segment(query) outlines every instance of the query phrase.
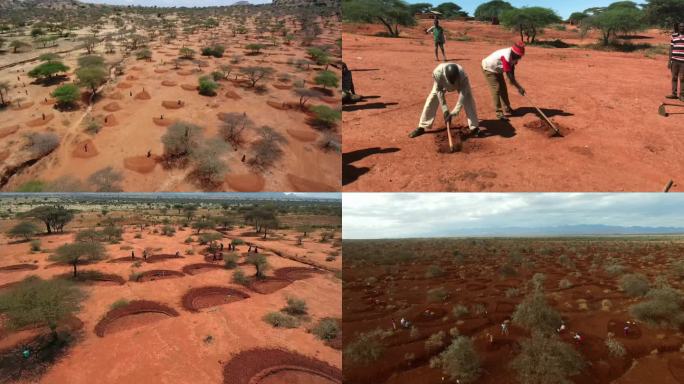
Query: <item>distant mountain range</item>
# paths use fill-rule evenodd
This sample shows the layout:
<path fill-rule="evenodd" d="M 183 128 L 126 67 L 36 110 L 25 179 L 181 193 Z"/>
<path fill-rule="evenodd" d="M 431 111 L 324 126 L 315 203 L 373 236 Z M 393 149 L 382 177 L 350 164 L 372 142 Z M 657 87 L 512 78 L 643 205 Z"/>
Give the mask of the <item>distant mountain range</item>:
<path fill-rule="evenodd" d="M 585 224 L 581 225 L 570 225 L 543 227 L 529 227 L 531 228 L 519 227 L 482 228 L 458 230 L 457 236 L 466 236 L 489 237 L 495 236 L 510 237 L 541 236 L 573 236 L 596 235 L 644 235 L 667 234 L 684 234 L 684 227 L 659 227 L 637 226 L 616 226 L 597 224 Z"/>

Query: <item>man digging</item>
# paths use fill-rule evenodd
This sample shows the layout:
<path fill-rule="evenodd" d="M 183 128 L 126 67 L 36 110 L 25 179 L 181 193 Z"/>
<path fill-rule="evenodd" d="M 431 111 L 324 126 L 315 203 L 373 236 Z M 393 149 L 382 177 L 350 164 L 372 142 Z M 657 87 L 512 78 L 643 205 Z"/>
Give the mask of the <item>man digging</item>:
<path fill-rule="evenodd" d="M 441 49 L 442 55 L 445 63 L 447 60 L 444 47 L 445 41 L 444 30 L 439 23 L 439 19 L 435 17 L 433 26 L 432 26 L 426 30 L 426 34 L 432 32 L 434 41 L 435 49 L 435 55 L 436 61 L 439 61 L 438 49 Z"/>
<path fill-rule="evenodd" d="M 353 81 L 352 72 L 348 69 L 347 65 L 343 61 L 342 66 L 342 104 L 352 104 L 362 100 L 364 98 L 361 96 L 356 94 Z"/>
<path fill-rule="evenodd" d="M 466 113 L 471 136 L 479 136 L 479 121 L 477 116 L 476 107 L 468 77 L 464 70 L 460 65 L 452 63 L 444 63 L 438 65 L 433 72 L 433 87 L 431 92 L 428 96 L 421 116 L 418 128 L 409 134 L 409 138 L 415 138 L 425 133 L 426 129 L 430 129 L 433 125 L 438 105 L 440 105 L 444 115 L 444 119 L 446 123 L 450 123 L 452 118 L 460 113 L 461 109 L 465 108 Z M 445 96 L 446 92 L 452 92 L 454 91 L 459 92 L 459 97 L 454 110 L 450 113 Z"/>
<path fill-rule="evenodd" d="M 673 34 L 671 38 L 671 43 L 669 55 L 668 67 L 671 71 L 672 75 L 672 94 L 666 97 L 669 99 L 678 99 L 684 102 L 684 26 L 684 22 L 680 22 L 678 26 L 678 32 Z"/>
<path fill-rule="evenodd" d="M 514 111 L 510 104 L 507 87 L 504 77 L 504 72 L 512 85 L 516 87 L 521 96 L 525 96 L 525 90 L 517 81 L 515 77 L 515 68 L 520 59 L 525 55 L 525 47 L 523 42 L 518 42 L 513 47 L 497 50 L 482 61 L 483 72 L 491 91 L 494 104 L 495 105 L 497 118 L 501 120 L 506 120 L 506 115 L 513 115 Z M 505 109 L 502 110 L 502 102 Z"/>

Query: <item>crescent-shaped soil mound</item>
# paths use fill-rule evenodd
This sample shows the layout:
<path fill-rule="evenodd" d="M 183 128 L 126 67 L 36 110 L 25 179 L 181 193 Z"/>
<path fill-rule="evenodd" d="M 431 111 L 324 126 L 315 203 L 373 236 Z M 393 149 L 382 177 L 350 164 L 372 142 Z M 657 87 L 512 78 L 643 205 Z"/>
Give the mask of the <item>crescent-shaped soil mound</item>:
<path fill-rule="evenodd" d="M 198 90 L 198 86 L 197 85 L 189 84 L 181 84 L 181 88 L 187 91 L 196 91 Z"/>
<path fill-rule="evenodd" d="M 273 86 L 273 87 L 280 90 L 287 90 L 292 89 L 293 86 L 289 84 L 283 84 L 275 83 L 271 85 Z"/>
<path fill-rule="evenodd" d="M 292 352 L 278 349 L 254 349 L 252 350 L 244 351 L 233 357 L 223 368 L 223 384 L 294 384 L 298 383 L 317 384 L 342 384 L 342 372 L 328 363 Z"/>
<path fill-rule="evenodd" d="M 196 263 L 187 265 L 182 268 L 183 273 L 191 275 L 195 275 L 213 270 L 220 270 L 225 268 L 221 265 L 208 263 Z"/>
<path fill-rule="evenodd" d="M 110 310 L 98 323 L 95 327 L 95 332 L 97 336 L 102 337 L 109 331 L 109 332 L 132 328 L 148 324 L 154 321 L 169 317 L 176 317 L 180 315 L 176 310 L 163 304 L 157 302 L 142 300 L 138 300 L 129 302 L 127 305 Z M 152 314 L 152 316 L 143 316 L 147 314 Z M 153 315 L 158 314 L 158 316 Z"/>
<path fill-rule="evenodd" d="M 202 309 L 226 304 L 246 299 L 250 297 L 247 293 L 228 287 L 209 286 L 205 287 L 195 288 L 190 290 L 185 293 L 182 299 L 182 304 L 185 309 L 192 312 L 197 312 Z"/>
<path fill-rule="evenodd" d="M 531 122 L 524 124 L 525 127 L 530 129 L 538 133 L 545 135 L 549 137 L 553 136 L 556 133 L 546 121 L 541 119 L 538 119 Z M 551 119 L 553 123 L 563 136 L 567 136 L 571 131 L 571 129 Z"/>
<path fill-rule="evenodd" d="M 261 279 L 255 279 L 249 282 L 248 288 L 258 293 L 263 294 L 269 294 L 277 291 L 286 287 L 292 283 L 292 281 L 284 279 L 268 277 Z"/>
<path fill-rule="evenodd" d="M 225 97 L 226 97 L 233 100 L 240 100 L 241 98 L 235 91 L 229 90 L 225 93 Z"/>
<path fill-rule="evenodd" d="M 117 84 L 117 88 L 122 89 L 128 89 L 132 87 L 133 85 L 129 83 L 125 82 L 120 82 L 122 83 Z"/>
<path fill-rule="evenodd" d="M 104 110 L 110 112 L 115 112 L 121 109 L 121 106 L 116 102 L 112 102 L 110 103 L 109 103 L 103 107 Z"/>
<path fill-rule="evenodd" d="M 153 123 L 158 126 L 165 127 L 172 125 L 176 120 L 165 118 L 167 119 L 163 119 L 160 117 L 154 117 L 153 119 Z"/>
<path fill-rule="evenodd" d="M 339 191 L 340 188 L 338 188 L 322 183 L 308 179 L 303 178 L 292 174 L 287 174 L 287 178 L 294 189 L 292 190 L 299 192 L 334 192 Z"/>
<path fill-rule="evenodd" d="M 150 100 L 151 98 L 150 94 L 148 92 L 143 90 L 135 95 L 134 98 L 137 100 Z"/>
<path fill-rule="evenodd" d="M 129 75 L 124 79 L 132 81 L 140 80 L 139 79 L 137 76 L 133 75 Z"/>
<path fill-rule="evenodd" d="M 179 255 L 173 254 L 155 254 L 157 255 L 152 255 L 148 257 L 147 256 L 146 262 L 151 263 L 160 262 L 169 259 L 180 259 L 185 257 Z"/>
<path fill-rule="evenodd" d="M 12 272 L 19 271 L 34 270 L 38 269 L 38 266 L 33 264 L 29 264 L 23 263 L 25 264 L 18 264 L 0 267 L 0 272 Z"/>
<path fill-rule="evenodd" d="M 165 80 L 160 83 L 164 86 L 171 87 L 178 85 L 177 84 L 177 82 L 170 80 Z"/>
<path fill-rule="evenodd" d="M 17 103 L 19 104 L 14 104 L 12 107 L 13 110 L 22 110 L 27 109 L 31 107 L 35 104 L 33 101 L 26 101 L 28 102 Z"/>
<path fill-rule="evenodd" d="M 318 274 L 323 274 L 324 272 L 313 268 L 303 267 L 284 267 L 286 268 L 281 268 L 274 271 L 274 276 L 277 278 L 284 279 L 292 281 L 301 280 L 311 278 Z"/>
<path fill-rule="evenodd" d="M 46 114 L 44 120 L 42 116 L 34 119 L 27 122 L 26 125 L 30 127 L 35 127 L 42 126 L 47 124 L 54 118 L 54 114 L 50 113 Z"/>
<path fill-rule="evenodd" d="M 121 285 L 125 284 L 126 280 L 122 277 L 118 275 L 114 274 L 96 273 L 98 274 L 86 273 L 89 271 L 80 271 L 80 272 L 75 279 L 72 273 L 67 273 L 59 275 L 58 274 L 58 278 L 62 278 L 81 283 L 98 283 L 112 285 Z"/>
<path fill-rule="evenodd" d="M 47 100 L 44 100 L 39 103 L 42 105 L 54 105 L 56 103 L 56 99 L 52 98 L 48 98 Z"/>
<path fill-rule="evenodd" d="M 113 114 L 109 113 L 111 114 L 106 115 L 103 122 L 104 124 L 104 126 L 109 127 L 114 126 L 118 124 L 118 122 L 116 118 Z"/>
<path fill-rule="evenodd" d="M 290 105 L 284 102 L 277 101 L 271 100 L 267 100 L 266 103 L 270 106 L 276 109 L 281 110 L 288 110 L 290 109 Z"/>
<path fill-rule="evenodd" d="M 72 152 L 72 156 L 78 158 L 90 158 L 98 155 L 98 151 L 93 142 L 89 139 L 85 140 L 85 141 L 78 143 L 75 147 Z"/>
<path fill-rule="evenodd" d="M 108 260 L 107 263 L 120 263 L 129 262 L 142 261 L 142 258 L 139 256 L 135 257 L 137 258 L 132 258 L 129 256 L 126 256 L 122 257 L 116 258 Z"/>
<path fill-rule="evenodd" d="M 184 273 L 176 271 L 170 270 L 151 270 L 140 273 L 137 277 L 135 281 L 139 282 L 143 282 L 175 278 L 183 277 Z"/>
<path fill-rule="evenodd" d="M 305 142 L 313 142 L 319 137 L 318 133 L 312 130 L 301 129 L 297 129 L 291 128 L 292 129 L 287 129 L 287 133 L 292 137 L 300 141 Z"/>
<path fill-rule="evenodd" d="M 162 101 L 162 106 L 167 109 L 178 109 L 182 108 L 185 104 L 185 103 L 181 101 L 179 105 L 178 101 Z"/>
<path fill-rule="evenodd" d="M 18 131 L 20 127 L 20 125 L 18 124 L 16 125 L 15 125 L 7 127 L 0 129 L 0 139 L 8 136 Z"/>
<path fill-rule="evenodd" d="M 177 74 L 181 76 L 188 76 L 193 74 L 193 71 L 191 70 L 179 70 L 181 71 L 177 71 Z"/>
<path fill-rule="evenodd" d="M 142 174 L 146 174 L 152 172 L 156 166 L 157 160 L 155 156 L 150 157 L 144 156 L 135 156 L 129 157 L 123 160 L 125 168 Z"/>
<path fill-rule="evenodd" d="M 107 95 L 107 98 L 115 100 L 122 100 L 124 97 L 122 93 L 120 92 L 114 92 L 112 93 Z"/>
<path fill-rule="evenodd" d="M 157 68 L 153 71 L 156 73 L 164 73 L 168 72 L 168 70 L 159 68 Z"/>
<path fill-rule="evenodd" d="M 228 184 L 233 190 L 241 192 L 258 192 L 263 190 L 265 186 L 265 180 L 262 175 L 250 173 L 248 174 L 230 174 L 226 176 L 226 180 Z"/>

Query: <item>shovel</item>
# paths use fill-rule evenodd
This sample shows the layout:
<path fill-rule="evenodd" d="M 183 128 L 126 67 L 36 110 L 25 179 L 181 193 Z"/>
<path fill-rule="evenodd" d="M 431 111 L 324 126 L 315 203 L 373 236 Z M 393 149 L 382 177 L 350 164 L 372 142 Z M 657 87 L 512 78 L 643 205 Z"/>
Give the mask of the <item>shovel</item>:
<path fill-rule="evenodd" d="M 666 110 L 666 106 L 680 107 L 684 107 L 684 105 L 680 104 L 662 103 L 659 107 L 658 111 L 659 115 L 664 116 L 662 117 L 667 117 L 672 114 L 684 114 L 684 113 L 668 113 Z"/>
<path fill-rule="evenodd" d="M 451 154 L 452 153 L 454 152 L 454 148 L 452 138 L 450 127 L 450 125 L 451 125 L 449 121 L 447 121 L 446 126 L 448 138 L 449 146 Z"/>
<path fill-rule="evenodd" d="M 525 93 L 524 97 L 528 99 L 532 104 L 532 105 L 541 116 L 549 125 L 555 132 L 553 136 L 551 137 L 563 137 L 563 136 L 556 126 L 553 123 L 543 112 L 540 108 L 538 108 L 532 100 Z"/>

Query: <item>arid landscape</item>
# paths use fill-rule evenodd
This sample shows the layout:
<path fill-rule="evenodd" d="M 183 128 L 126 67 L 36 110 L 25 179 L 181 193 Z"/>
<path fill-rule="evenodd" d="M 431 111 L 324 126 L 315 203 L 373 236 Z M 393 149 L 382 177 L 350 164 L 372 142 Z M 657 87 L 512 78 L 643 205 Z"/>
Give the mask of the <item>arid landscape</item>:
<path fill-rule="evenodd" d="M 107 6 L 70 2 L 61 10 L 50 9 L 47 1 L 30 10 L 10 8 L 0 14 L 0 145 L 0 188 L 4 191 L 36 192 L 45 191 L 309 191 L 328 192 L 340 190 L 341 168 L 340 100 L 338 66 L 341 56 L 339 10 L 329 6 L 297 7 L 269 5 L 179 9 Z"/>
<path fill-rule="evenodd" d="M 341 278 L 340 201 L 319 196 L 216 196 L 132 195 L 68 195 L 57 196 L 31 195 L 4 195 L 0 207 L 0 383 L 92 383 L 95 377 L 98 383 L 283 383 L 322 384 L 341 383 Z"/>
<path fill-rule="evenodd" d="M 344 380 L 350 383 L 554 383 L 566 378 L 575 383 L 681 383 L 684 379 L 681 294 L 684 265 L 679 257 L 684 249 L 682 236 L 587 237 L 517 238 L 366 240 L 344 240 L 345 255 L 343 300 Z"/>
<path fill-rule="evenodd" d="M 507 121 L 497 120 L 491 96 L 481 68 L 481 61 L 495 50 L 510 47 L 521 35 L 502 26 L 480 21 L 442 20 L 446 38 L 445 50 L 448 60 L 464 67 L 471 84 L 481 128 L 480 137 L 464 138 L 460 152 L 449 153 L 444 121 L 440 112 L 431 131 L 413 140 L 407 135 L 417 127 L 423 106 L 432 86 L 432 72 L 436 65 L 432 36 L 425 33 L 433 20 L 420 19 L 415 26 L 399 27 L 400 38 L 385 37 L 387 30 L 382 24 L 343 23 L 344 61 L 352 72 L 356 93 L 367 99 L 343 107 L 343 190 L 352 192 L 375 191 L 512 191 L 661 191 L 671 179 L 675 181 L 672 191 L 678 191 L 678 180 L 684 172 L 681 149 L 684 138 L 680 108 L 668 107 L 673 114 L 666 117 L 659 115 L 659 107 L 670 92 L 670 72 L 667 68 L 667 55 L 671 30 L 647 29 L 625 37 L 618 49 L 599 47 L 600 33 L 593 29 L 584 34 L 579 27 L 568 24 L 547 27 L 536 43 L 527 45 L 525 55 L 516 67 L 515 75 L 528 94 L 521 97 L 512 85 L 508 90 L 516 114 Z M 559 127 L 563 137 L 550 137 L 553 131 L 542 122 L 536 105 Z M 452 134 L 457 141 L 457 131 L 468 127 L 463 111 L 452 123 Z M 450 108 L 454 107 L 459 94 L 450 92 L 446 97 Z"/>

